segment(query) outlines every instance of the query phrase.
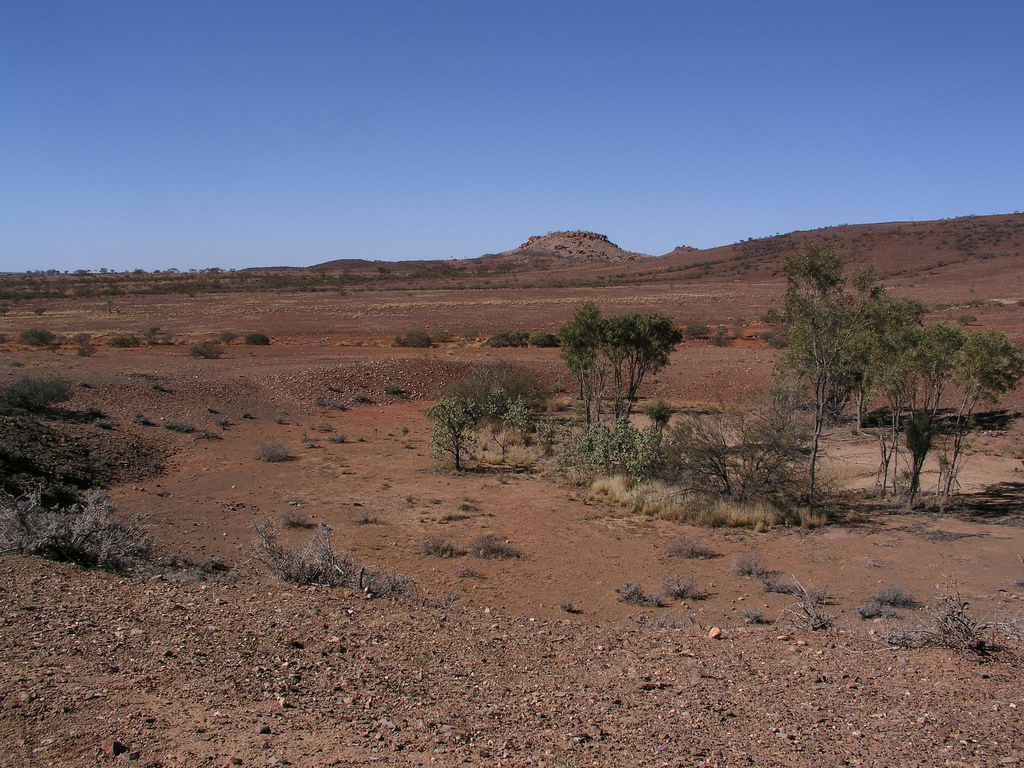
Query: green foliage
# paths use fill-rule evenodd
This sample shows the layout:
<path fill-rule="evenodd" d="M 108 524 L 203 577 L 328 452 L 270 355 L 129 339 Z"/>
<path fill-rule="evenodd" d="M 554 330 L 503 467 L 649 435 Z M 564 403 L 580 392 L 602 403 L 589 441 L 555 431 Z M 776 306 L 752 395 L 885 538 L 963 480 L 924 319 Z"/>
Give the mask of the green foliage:
<path fill-rule="evenodd" d="M 23 343 L 32 346 L 47 346 L 54 343 L 56 338 L 53 332 L 47 329 L 35 328 L 30 328 L 23 331 L 19 334 L 19 340 Z"/>
<path fill-rule="evenodd" d="M 430 335 L 424 331 L 420 330 L 411 330 L 403 334 L 396 335 L 391 346 L 400 347 L 427 348 L 432 346 L 433 341 Z"/>
<path fill-rule="evenodd" d="M 56 403 L 65 402 L 72 398 L 71 385 L 65 380 L 40 376 L 22 376 L 6 386 L 0 393 L 0 403 L 7 408 L 19 409 L 34 412 L 44 411 Z"/>
<path fill-rule="evenodd" d="M 456 470 L 461 472 L 464 455 L 475 445 L 477 433 L 476 426 L 480 416 L 480 410 L 472 400 L 456 397 L 446 397 L 427 410 L 427 416 L 434 421 L 431 436 L 432 449 L 437 457 L 451 456 Z"/>
<path fill-rule="evenodd" d="M 672 410 L 668 403 L 662 398 L 657 401 L 646 406 L 643 412 L 651 421 L 660 432 L 667 427 L 672 415 Z"/>
<path fill-rule="evenodd" d="M 559 462 L 562 472 L 578 481 L 589 481 L 600 476 L 625 475 L 635 481 L 646 479 L 653 474 L 658 458 L 656 435 L 652 432 L 642 432 L 627 419 L 622 419 L 611 428 L 602 423 L 594 423 L 587 429 L 573 436 L 559 456 Z"/>
<path fill-rule="evenodd" d="M 529 335 L 529 344 L 531 347 L 546 348 L 557 347 L 561 345 L 557 335 L 547 332 L 537 332 Z"/>
<path fill-rule="evenodd" d="M 671 353 L 682 340 L 682 334 L 667 316 L 658 313 L 628 314 L 604 318 L 594 302 L 587 302 L 576 309 L 574 315 L 559 332 L 563 350 L 561 356 L 569 369 L 576 377 L 580 387 L 580 399 L 588 424 L 598 419 L 606 378 L 610 376 L 613 390 L 614 407 L 613 414 L 616 421 L 629 413 L 645 376 L 655 374 L 667 365 Z"/>
<path fill-rule="evenodd" d="M 685 338 L 694 339 L 702 339 L 707 338 L 711 335 L 711 330 L 709 326 L 701 323 L 689 323 L 682 329 L 682 333 Z"/>
<path fill-rule="evenodd" d="M 265 334 L 257 332 L 253 332 L 245 335 L 242 342 L 246 345 L 250 345 L 261 346 L 270 344 L 270 338 Z"/>
<path fill-rule="evenodd" d="M 515 347 L 525 347 L 528 343 L 529 336 L 526 332 L 514 331 L 503 331 L 491 336 L 484 344 L 484 346 L 496 348 Z"/>
<path fill-rule="evenodd" d="M 535 372 L 507 361 L 494 364 L 482 365 L 476 368 L 467 376 L 446 387 L 444 391 L 445 396 L 471 400 L 482 414 L 493 390 L 500 389 L 510 402 L 522 398 L 529 408 L 534 411 L 542 409 L 549 395 L 549 388 Z"/>
<path fill-rule="evenodd" d="M 107 341 L 107 345 L 111 347 L 122 348 L 139 347 L 140 343 L 138 339 L 135 335 L 128 333 L 115 335 Z"/>

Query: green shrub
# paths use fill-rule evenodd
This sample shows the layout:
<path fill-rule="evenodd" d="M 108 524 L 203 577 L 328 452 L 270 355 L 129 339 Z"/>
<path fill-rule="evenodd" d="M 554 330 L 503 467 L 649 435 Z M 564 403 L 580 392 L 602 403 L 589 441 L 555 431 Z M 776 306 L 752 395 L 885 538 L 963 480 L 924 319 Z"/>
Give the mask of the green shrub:
<path fill-rule="evenodd" d="M 21 376 L 0 392 L 0 403 L 9 408 L 15 408 L 33 412 L 44 411 L 53 404 L 70 400 L 72 395 L 70 383 L 60 379 L 38 376 Z"/>
<path fill-rule="evenodd" d="M 696 323 L 692 323 L 685 326 L 682 330 L 684 337 L 694 339 L 701 339 L 708 338 L 711 333 L 710 327 L 704 324 Z"/>
<path fill-rule="evenodd" d="M 249 333 L 245 335 L 243 340 L 245 345 L 256 345 L 261 346 L 270 344 L 270 339 L 266 334 L 255 332 L 253 333 Z"/>
<path fill-rule="evenodd" d="M 547 332 L 537 332 L 529 335 L 529 346 L 536 347 L 547 348 L 560 346 L 560 342 L 557 335 Z"/>
<path fill-rule="evenodd" d="M 134 334 L 126 333 L 116 335 L 107 341 L 107 345 L 111 347 L 122 348 L 139 347 L 140 343 L 137 337 Z"/>
<path fill-rule="evenodd" d="M 601 423 L 595 423 L 587 430 L 574 435 L 559 457 L 559 462 L 562 472 L 579 481 L 588 481 L 599 476 L 625 475 L 634 480 L 640 480 L 651 476 L 658 459 L 658 454 L 654 434 L 650 432 L 642 432 L 626 419 L 622 419 L 611 429 Z"/>
<path fill-rule="evenodd" d="M 91 334 L 82 332 L 84 333 L 76 333 L 71 337 L 71 341 L 76 344 L 83 345 L 91 343 Z"/>
<path fill-rule="evenodd" d="M 420 330 L 411 330 L 403 334 L 396 335 L 392 345 L 398 347 L 425 348 L 432 346 L 433 341 L 430 335 L 424 331 Z"/>
<path fill-rule="evenodd" d="M 56 338 L 53 332 L 47 329 L 35 328 L 31 328 L 23 331 L 19 334 L 19 340 L 23 343 L 32 346 L 47 346 L 54 343 Z"/>
<path fill-rule="evenodd" d="M 505 331 L 492 335 L 484 344 L 484 346 L 495 348 L 514 347 L 520 347 L 527 346 L 529 336 L 526 332 L 512 331 Z"/>

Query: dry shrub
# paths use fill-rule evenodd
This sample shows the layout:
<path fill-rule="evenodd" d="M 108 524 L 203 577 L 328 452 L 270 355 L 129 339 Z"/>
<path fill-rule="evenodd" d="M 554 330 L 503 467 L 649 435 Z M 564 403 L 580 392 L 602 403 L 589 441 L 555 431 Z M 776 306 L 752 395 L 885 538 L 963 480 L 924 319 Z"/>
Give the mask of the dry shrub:
<path fill-rule="evenodd" d="M 824 610 L 828 602 L 828 591 L 827 587 L 816 589 L 805 588 L 801 583 L 795 582 L 796 587 L 794 595 L 797 599 L 796 603 L 784 610 L 784 614 L 789 616 L 798 628 L 818 631 L 833 628 L 835 617 Z"/>
<path fill-rule="evenodd" d="M 223 348 L 217 343 L 209 341 L 204 341 L 192 346 L 189 353 L 193 357 L 207 359 L 217 359 L 221 357 L 223 353 Z"/>
<path fill-rule="evenodd" d="M 473 541 L 469 548 L 469 553 L 476 557 L 483 559 L 515 559 L 523 557 L 521 551 L 507 540 L 493 534 L 487 534 Z"/>
<path fill-rule="evenodd" d="M 647 593 L 643 590 L 640 584 L 632 582 L 626 582 L 621 586 L 616 588 L 615 592 L 619 594 L 618 601 L 634 605 L 649 607 L 657 607 L 662 605 L 661 596 Z"/>
<path fill-rule="evenodd" d="M 610 478 L 600 478 L 591 485 L 587 500 L 598 500 L 619 505 L 636 512 L 661 519 L 711 527 L 749 527 L 762 531 L 781 525 L 798 525 L 808 530 L 823 525 L 828 521 L 825 516 L 805 507 L 781 507 L 768 500 L 738 501 L 728 498 L 689 493 L 660 481 L 647 481 L 634 485 L 625 477 L 617 476 Z"/>
<path fill-rule="evenodd" d="M 666 555 L 670 557 L 676 557 L 688 559 L 712 559 L 718 555 L 707 545 L 703 542 L 699 540 L 690 538 L 684 535 L 672 542 L 666 550 Z"/>
<path fill-rule="evenodd" d="M 190 434 L 195 432 L 195 426 L 189 423 L 173 420 L 163 420 L 161 423 L 164 428 L 171 431 L 184 434 Z"/>
<path fill-rule="evenodd" d="M 763 558 L 759 553 L 751 552 L 739 555 L 734 561 L 732 571 L 734 575 L 744 578 L 754 578 L 763 581 L 777 575 L 777 572 L 770 570 L 765 566 Z"/>
<path fill-rule="evenodd" d="M 287 528 L 312 528 L 315 524 L 311 522 L 305 512 L 299 509 L 290 509 L 281 515 L 282 525 Z"/>
<path fill-rule="evenodd" d="M 17 498 L 6 497 L 0 503 L 0 551 L 34 555 L 62 562 L 72 562 L 85 568 L 96 568 L 122 573 L 131 572 L 149 557 L 151 549 L 150 539 L 137 518 L 127 525 L 117 522 L 113 516 L 113 508 L 101 494 L 91 493 L 85 504 L 59 509 L 48 509 L 43 507 L 38 493 Z"/>
<path fill-rule="evenodd" d="M 276 441 L 261 444 L 257 449 L 254 455 L 255 460 L 271 463 L 278 463 L 288 461 L 291 457 L 287 449 L 284 445 Z"/>
<path fill-rule="evenodd" d="M 272 520 L 266 519 L 252 526 L 256 536 L 252 551 L 254 556 L 276 577 L 288 583 L 346 588 L 361 591 L 367 598 L 409 598 L 414 594 L 415 582 L 407 575 L 381 571 L 378 567 L 362 565 L 351 553 L 337 551 L 332 545 L 333 531 L 327 524 L 320 523 L 310 539 L 293 550 L 285 547 L 278 542 L 278 529 Z"/>
<path fill-rule="evenodd" d="M 679 574 L 673 574 L 664 581 L 662 588 L 662 593 L 667 599 L 678 600 L 705 600 L 709 594 L 698 586 L 695 575 L 691 574 L 687 580 L 683 581 Z"/>
<path fill-rule="evenodd" d="M 420 552 L 425 556 L 444 558 L 454 558 L 463 556 L 466 554 L 465 550 L 461 549 L 455 541 L 446 539 L 436 536 L 431 536 L 424 540 L 420 546 Z"/>
<path fill-rule="evenodd" d="M 0 391 L 0 412 L 6 408 L 22 409 L 31 412 L 45 411 L 56 403 L 65 402 L 72 398 L 71 383 L 61 379 L 44 376 L 20 376 Z"/>

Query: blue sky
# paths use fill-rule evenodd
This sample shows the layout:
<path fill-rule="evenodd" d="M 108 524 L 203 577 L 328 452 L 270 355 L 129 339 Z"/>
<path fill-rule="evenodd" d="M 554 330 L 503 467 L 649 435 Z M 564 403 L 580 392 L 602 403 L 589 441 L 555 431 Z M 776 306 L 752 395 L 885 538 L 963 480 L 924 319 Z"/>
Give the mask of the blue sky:
<path fill-rule="evenodd" d="M 709 247 L 781 232 L 847 223 L 938 218 L 1024 210 L 1024 2 L 684 2 L 485 2 L 351 2 L 0 0 L 0 271 L 35 269 L 140 269 L 308 265 L 336 258 L 401 259 L 467 258 L 515 247 L 531 235 L 565 229 L 597 230 L 628 249 L 659 255 L 680 244 Z"/>

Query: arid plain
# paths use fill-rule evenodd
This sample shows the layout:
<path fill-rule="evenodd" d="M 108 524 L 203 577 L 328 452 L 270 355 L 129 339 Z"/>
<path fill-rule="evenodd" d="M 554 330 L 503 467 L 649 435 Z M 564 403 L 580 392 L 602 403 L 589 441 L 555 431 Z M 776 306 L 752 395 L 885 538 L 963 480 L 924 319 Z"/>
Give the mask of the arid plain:
<path fill-rule="evenodd" d="M 886 586 L 899 586 L 926 607 L 955 585 L 978 620 L 1018 627 L 1024 603 L 1024 392 L 1008 394 L 972 440 L 958 504 L 944 511 L 909 511 L 871 497 L 878 459 L 877 438 L 840 424 L 828 434 L 824 471 L 842 513 L 818 528 L 695 528 L 606 504 L 559 474 L 555 456 L 502 465 L 476 461 L 457 474 L 432 456 L 427 409 L 442 387 L 484 363 L 511 362 L 538 372 L 556 391 L 547 417 L 569 428 L 574 385 L 556 348 L 489 348 L 483 340 L 503 330 L 556 332 L 582 301 L 592 300 L 607 313 L 659 311 L 687 323 L 726 327 L 731 344 L 689 338 L 640 392 L 644 403 L 663 397 L 679 412 L 739 404 L 769 383 L 781 351 L 765 342 L 763 315 L 783 302 L 782 259 L 805 241 L 832 245 L 853 269 L 873 265 L 890 294 L 916 297 L 929 308 L 929 318 L 1000 330 L 1019 346 L 1024 340 L 1024 215 L 827 229 L 648 259 L 611 250 L 602 242 L 538 238 L 517 250 L 468 262 L 351 263 L 253 273 L 174 275 L 194 290 L 146 291 L 147 276 L 95 276 L 95 285 L 122 283 L 122 292 L 74 291 L 69 275 L 0 280 L 11 293 L 0 321 L 2 384 L 28 373 L 73 381 L 74 398 L 33 426 L 5 416 L 1 441 L 47 475 L 66 474 L 105 488 L 122 519 L 141 516 L 157 550 L 152 573 L 129 578 L 6 554 L 0 579 L 2 765 L 93 765 L 124 758 L 142 765 L 1010 765 L 1024 761 L 1019 637 L 1001 634 L 990 654 L 892 648 L 881 640 L 888 627 L 924 625 L 927 607 L 876 620 L 863 620 L 855 609 Z M 367 600 L 357 592 L 285 585 L 268 575 L 253 555 L 254 524 L 265 518 L 303 523 L 281 530 L 284 544 L 297 545 L 322 521 L 333 528 L 336 546 L 375 566 L 412 576 L 419 587 L 414 600 Z M 787 578 L 828 591 L 831 630 L 799 628 L 792 595 L 766 592 L 759 581 L 735 574 L 735 560 L 751 552 Z M 432 535 L 465 545 L 487 533 L 514 543 L 523 557 L 506 560 L 425 557 L 421 544 Z M 694 578 L 706 595 L 647 607 L 620 602 L 616 589 L 631 581 L 654 591 L 672 574 Z M 17 340 L 29 327 L 89 340 L 36 349 Z M 682 535 L 705 542 L 714 558 L 672 558 L 667 549 Z M 392 338 L 414 329 L 445 339 L 424 350 L 392 347 Z M 239 333 L 214 360 L 189 355 L 192 345 Z M 166 566 L 172 554 L 226 568 L 205 574 Z M 285 446 L 289 461 L 256 462 L 256 449 L 270 441 Z M 129 348 L 108 347 L 108 339 L 127 332 L 155 342 Z M 9 480 L 27 488 L 33 477 L 8 466 Z M 267 346 L 241 343 L 253 331 L 271 338 Z M 767 625 L 744 620 L 752 609 L 764 613 Z M 935 466 L 927 465 L 923 485 L 934 484 Z"/>

